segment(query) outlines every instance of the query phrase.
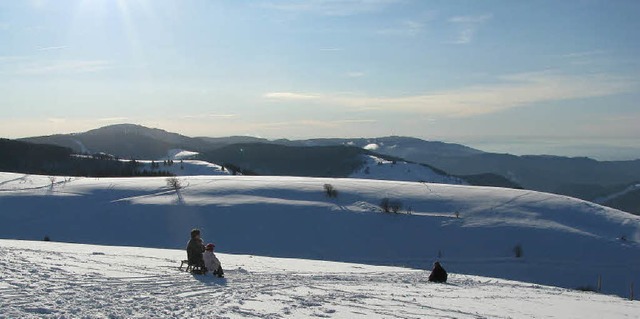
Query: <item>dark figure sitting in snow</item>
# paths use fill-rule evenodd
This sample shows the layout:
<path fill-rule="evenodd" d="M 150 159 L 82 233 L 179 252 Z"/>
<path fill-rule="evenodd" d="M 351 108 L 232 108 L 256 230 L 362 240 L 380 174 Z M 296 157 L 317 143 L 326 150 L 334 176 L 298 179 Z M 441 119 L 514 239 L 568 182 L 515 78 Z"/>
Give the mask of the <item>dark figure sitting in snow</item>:
<path fill-rule="evenodd" d="M 434 267 L 429 277 L 429 281 L 431 282 L 442 283 L 446 283 L 448 275 L 446 271 L 441 265 L 439 262 L 434 262 Z"/>
<path fill-rule="evenodd" d="M 187 246 L 188 265 L 199 269 L 204 272 L 204 263 L 203 254 L 205 250 L 205 247 L 201 238 L 201 232 L 197 229 L 193 229 L 191 232 L 191 238 Z"/>

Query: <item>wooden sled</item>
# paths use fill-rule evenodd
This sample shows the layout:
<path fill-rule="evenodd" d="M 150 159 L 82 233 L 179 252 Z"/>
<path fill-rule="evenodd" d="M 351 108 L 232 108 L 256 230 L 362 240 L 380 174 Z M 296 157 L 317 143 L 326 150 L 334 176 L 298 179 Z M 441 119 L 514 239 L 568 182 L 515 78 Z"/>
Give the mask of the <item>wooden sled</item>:
<path fill-rule="evenodd" d="M 204 267 L 199 266 L 195 265 L 190 265 L 188 262 L 188 260 L 182 260 L 179 269 L 182 272 L 185 264 L 188 265 L 184 271 L 192 273 L 197 274 L 205 274 L 205 272 Z"/>

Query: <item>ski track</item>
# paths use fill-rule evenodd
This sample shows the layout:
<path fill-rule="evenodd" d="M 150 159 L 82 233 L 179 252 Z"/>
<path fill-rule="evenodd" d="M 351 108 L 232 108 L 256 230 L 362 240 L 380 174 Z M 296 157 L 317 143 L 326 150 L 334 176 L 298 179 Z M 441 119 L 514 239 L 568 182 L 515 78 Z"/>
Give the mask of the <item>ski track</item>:
<path fill-rule="evenodd" d="M 259 257 L 220 255 L 228 269 L 225 280 L 177 271 L 179 251 L 172 251 L 171 256 L 159 254 L 109 252 L 109 248 L 98 246 L 92 253 L 84 249 L 58 250 L 21 247 L 17 249 L 0 244 L 0 301 L 0 318 L 303 318 L 344 318 L 367 317 L 390 318 L 523 318 L 535 317 L 531 310 L 538 305 L 543 306 L 558 298 L 600 304 L 622 299 L 592 294 L 585 294 L 558 288 L 470 276 L 452 275 L 450 284 L 441 285 L 428 283 L 425 272 L 395 268 L 336 264 L 340 268 L 335 272 L 266 268 L 262 271 L 247 271 L 244 267 L 255 267 L 254 263 L 279 267 L 279 262 L 286 264 L 286 260 Z M 635 308 L 640 311 L 640 304 L 630 303 Z M 518 308 L 524 303 L 529 303 L 528 307 Z M 584 318 L 584 314 L 576 313 L 576 317 Z"/>

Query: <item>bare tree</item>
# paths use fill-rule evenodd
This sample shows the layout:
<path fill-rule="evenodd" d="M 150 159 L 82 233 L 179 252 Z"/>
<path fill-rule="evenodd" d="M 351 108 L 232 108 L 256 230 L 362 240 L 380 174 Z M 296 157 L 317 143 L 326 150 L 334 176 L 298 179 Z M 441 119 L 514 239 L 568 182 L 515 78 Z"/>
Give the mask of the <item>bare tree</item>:
<path fill-rule="evenodd" d="M 393 213 L 397 214 L 400 213 L 401 209 L 403 208 L 403 204 L 401 201 L 397 200 L 391 200 L 388 198 L 383 198 L 380 203 L 379 206 L 383 212 L 388 213 Z"/>
<path fill-rule="evenodd" d="M 167 186 L 177 192 L 183 188 L 183 186 L 181 182 L 178 178 L 174 177 L 170 177 L 166 179 Z"/>
<path fill-rule="evenodd" d="M 330 198 L 335 198 L 338 196 L 338 192 L 332 184 L 327 184 L 324 184 L 324 188 L 326 196 Z"/>
<path fill-rule="evenodd" d="M 391 212 L 390 203 L 390 199 L 388 198 L 383 198 L 380 203 L 379 206 L 382 210 L 383 212 L 387 213 Z"/>
<path fill-rule="evenodd" d="M 180 204 L 184 204 L 184 199 L 182 195 L 181 191 L 184 187 L 179 179 L 175 177 L 170 177 L 166 179 L 167 185 L 170 188 L 174 190 L 177 196 L 177 203 Z"/>

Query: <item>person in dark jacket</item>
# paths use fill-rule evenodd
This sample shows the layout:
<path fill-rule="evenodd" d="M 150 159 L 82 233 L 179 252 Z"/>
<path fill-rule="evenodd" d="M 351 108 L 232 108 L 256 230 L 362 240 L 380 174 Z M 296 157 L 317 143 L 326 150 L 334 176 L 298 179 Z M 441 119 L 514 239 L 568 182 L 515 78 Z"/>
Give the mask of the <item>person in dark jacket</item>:
<path fill-rule="evenodd" d="M 429 277 L 429 281 L 431 282 L 442 283 L 446 283 L 448 275 L 446 271 L 441 265 L 439 262 L 434 262 L 434 267 Z"/>
<path fill-rule="evenodd" d="M 191 238 L 187 245 L 188 265 L 193 266 L 204 268 L 204 263 L 203 254 L 205 250 L 205 247 L 202 239 L 200 230 L 196 229 L 191 230 Z"/>

